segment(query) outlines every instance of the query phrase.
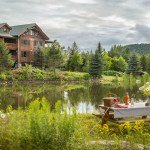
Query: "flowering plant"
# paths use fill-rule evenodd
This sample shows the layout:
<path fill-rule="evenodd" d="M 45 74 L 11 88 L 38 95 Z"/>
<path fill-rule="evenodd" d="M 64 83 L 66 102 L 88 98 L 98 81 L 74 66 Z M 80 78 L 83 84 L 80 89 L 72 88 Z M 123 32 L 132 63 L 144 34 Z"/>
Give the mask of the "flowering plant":
<path fill-rule="evenodd" d="M 146 84 L 138 89 L 141 91 L 142 91 L 144 95 L 150 96 L 150 82 L 146 82 Z"/>

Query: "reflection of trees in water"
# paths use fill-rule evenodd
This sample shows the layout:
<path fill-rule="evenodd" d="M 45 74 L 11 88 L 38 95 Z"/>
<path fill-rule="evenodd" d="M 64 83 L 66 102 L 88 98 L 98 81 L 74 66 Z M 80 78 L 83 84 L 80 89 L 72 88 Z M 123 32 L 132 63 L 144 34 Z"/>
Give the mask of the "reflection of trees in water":
<path fill-rule="evenodd" d="M 69 99 L 71 104 L 73 105 L 71 106 L 75 106 L 80 102 L 85 102 L 86 100 L 87 104 L 90 100 L 88 90 L 87 89 L 89 88 L 85 87 L 87 88 L 81 88 L 73 89 L 68 91 L 68 99 Z"/>
<path fill-rule="evenodd" d="M 67 103 L 69 101 L 67 101 L 68 99 L 72 106 L 76 106 L 80 103 L 82 102 L 83 103 L 95 105 L 95 106 L 101 104 L 104 97 L 108 96 L 108 93 L 113 93 L 117 95 L 122 101 L 127 91 L 132 98 L 135 94 L 135 99 L 141 99 L 143 100 L 147 98 L 142 95 L 142 94 L 138 92 L 139 86 L 141 85 L 136 85 L 131 88 L 132 87 L 125 87 L 121 85 L 113 85 L 95 84 L 97 83 L 89 84 L 74 84 L 70 83 L 72 84 L 66 84 L 62 85 L 56 84 L 39 84 L 21 85 L 17 85 L 1 86 L 0 89 L 0 108 L 6 109 L 7 105 L 12 105 L 14 109 L 15 108 L 22 107 L 24 108 L 28 106 L 30 102 L 39 97 L 40 98 L 45 97 L 50 103 L 53 109 L 53 107 L 57 100 L 61 100 L 63 103 Z M 67 92 L 67 98 L 64 98 L 64 90 L 66 94 Z"/>

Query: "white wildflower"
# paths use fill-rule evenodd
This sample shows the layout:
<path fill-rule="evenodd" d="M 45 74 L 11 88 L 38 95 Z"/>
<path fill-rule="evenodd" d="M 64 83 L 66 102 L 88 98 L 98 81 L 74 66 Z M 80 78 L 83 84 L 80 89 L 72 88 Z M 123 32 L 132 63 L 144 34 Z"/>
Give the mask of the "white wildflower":
<path fill-rule="evenodd" d="M 145 91 L 148 92 L 150 91 L 150 87 L 147 87 Z"/>
<path fill-rule="evenodd" d="M 146 85 L 149 86 L 150 84 L 150 82 L 146 82 Z"/>
<path fill-rule="evenodd" d="M 1 113 L 0 116 L 3 120 L 6 116 L 4 113 Z"/>
<path fill-rule="evenodd" d="M 141 91 L 143 91 L 145 87 L 143 86 L 138 89 Z"/>

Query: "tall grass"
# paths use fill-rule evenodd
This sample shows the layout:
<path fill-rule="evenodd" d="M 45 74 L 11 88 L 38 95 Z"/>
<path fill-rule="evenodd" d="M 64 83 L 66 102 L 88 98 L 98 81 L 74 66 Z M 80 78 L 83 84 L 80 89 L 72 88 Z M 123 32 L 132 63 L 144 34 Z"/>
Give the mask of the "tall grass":
<path fill-rule="evenodd" d="M 45 150 L 50 149 L 56 150 L 63 149 L 74 149 L 74 147 L 80 147 L 82 138 L 80 136 L 80 129 L 79 125 L 78 120 L 76 117 L 76 113 L 75 111 L 71 114 L 73 115 L 69 115 L 64 111 L 62 115 L 61 112 L 61 104 L 62 103 L 58 102 L 55 107 L 55 110 L 51 111 L 50 110 L 50 105 L 48 101 L 44 98 L 41 100 L 37 99 L 31 103 L 27 111 L 19 110 L 15 111 L 9 111 L 5 117 L 0 119 L 0 148 L 3 149 L 18 149 L 16 150 L 23 149 L 40 149 L 38 150 L 45 149 Z"/>
<path fill-rule="evenodd" d="M 122 125 L 116 125 L 112 124 L 101 126 L 99 118 L 95 118 L 91 115 L 85 115 L 77 114 L 75 109 L 68 113 L 65 109 L 61 109 L 63 108 L 59 100 L 56 104 L 54 110 L 51 110 L 51 107 L 48 101 L 44 98 L 34 100 L 25 111 L 21 109 L 16 110 L 12 110 L 11 106 L 8 107 L 5 113 L 0 110 L 0 149 L 5 150 L 79 150 L 90 150 L 112 149 L 117 150 L 126 148 L 122 141 L 126 142 L 129 146 L 129 149 L 137 149 L 137 144 L 142 144 L 147 149 L 149 148 L 150 138 L 150 125 L 146 124 L 142 121 L 138 121 L 132 124 L 128 122 Z M 90 144 L 91 141 L 99 141 L 101 140 L 106 140 L 106 145 L 101 145 L 98 143 Z M 115 142 L 112 144 L 110 144 L 110 140 Z"/>

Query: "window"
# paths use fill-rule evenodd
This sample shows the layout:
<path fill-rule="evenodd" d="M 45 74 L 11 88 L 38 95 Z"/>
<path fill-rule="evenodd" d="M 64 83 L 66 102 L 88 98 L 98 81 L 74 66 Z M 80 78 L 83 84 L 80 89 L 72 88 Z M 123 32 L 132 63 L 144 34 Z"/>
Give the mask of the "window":
<path fill-rule="evenodd" d="M 4 39 L 5 43 L 12 43 L 16 44 L 16 39 L 10 38 L 6 38 Z"/>
<path fill-rule="evenodd" d="M 3 29 L 4 32 L 7 32 L 7 28 L 5 26 Z"/>
<path fill-rule="evenodd" d="M 21 57 L 28 57 L 29 53 L 30 52 L 25 51 L 21 51 Z"/>
<path fill-rule="evenodd" d="M 21 40 L 21 44 L 24 45 L 30 45 L 30 41 L 28 40 Z"/>
<path fill-rule="evenodd" d="M 16 51 L 14 50 L 10 50 L 9 52 L 12 56 L 16 56 Z"/>
<path fill-rule="evenodd" d="M 34 41 L 34 46 L 42 46 L 42 41 Z"/>

